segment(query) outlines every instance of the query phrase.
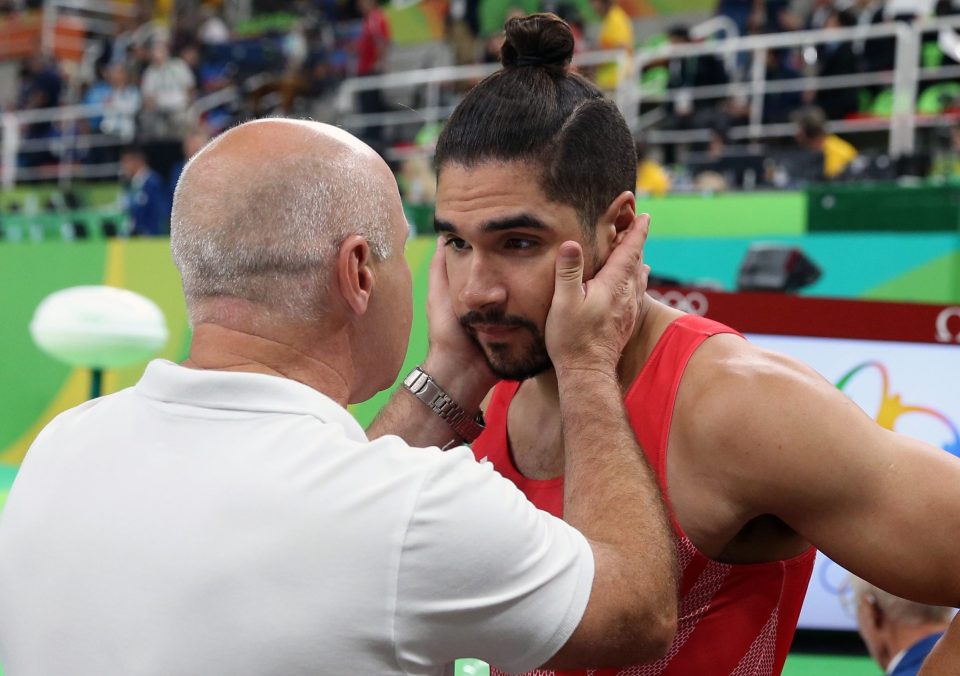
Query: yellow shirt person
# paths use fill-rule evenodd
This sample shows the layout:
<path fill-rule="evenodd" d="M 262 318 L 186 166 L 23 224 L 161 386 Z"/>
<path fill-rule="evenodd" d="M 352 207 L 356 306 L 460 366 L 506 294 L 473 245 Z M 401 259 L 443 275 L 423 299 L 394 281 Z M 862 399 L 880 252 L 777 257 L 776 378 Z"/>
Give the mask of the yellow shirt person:
<path fill-rule="evenodd" d="M 841 174 L 854 159 L 858 156 L 858 152 L 852 144 L 833 134 L 828 134 L 823 141 L 824 167 L 824 174 L 826 178 L 831 179 Z"/>
<path fill-rule="evenodd" d="M 662 197 L 666 195 L 670 189 L 671 185 L 670 178 L 665 169 L 659 164 L 651 160 L 642 160 L 637 168 L 637 180 L 636 189 L 637 195 L 649 195 L 655 197 Z"/>
<path fill-rule="evenodd" d="M 599 37 L 599 45 L 600 50 L 624 49 L 628 54 L 632 53 L 634 43 L 633 26 L 629 15 L 617 4 L 612 0 L 595 0 L 594 6 L 605 7 Z M 603 90 L 612 90 L 617 88 L 621 74 L 619 64 L 615 63 L 608 63 L 600 66 L 597 71 L 597 85 Z"/>

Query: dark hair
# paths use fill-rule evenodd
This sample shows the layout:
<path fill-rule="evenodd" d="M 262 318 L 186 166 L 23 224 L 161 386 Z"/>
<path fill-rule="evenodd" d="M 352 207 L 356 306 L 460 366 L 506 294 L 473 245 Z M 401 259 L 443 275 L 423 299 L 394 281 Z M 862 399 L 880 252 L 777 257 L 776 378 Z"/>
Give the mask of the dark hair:
<path fill-rule="evenodd" d="M 506 39 L 500 53 L 503 68 L 476 85 L 457 107 L 438 139 L 435 160 L 438 174 L 448 162 L 470 167 L 485 161 L 526 161 L 540 169 L 540 184 L 548 199 L 575 207 L 584 230 L 591 230 L 611 202 L 622 192 L 636 189 L 636 157 L 631 133 L 620 111 L 597 87 L 582 76 L 568 71 L 574 48 L 574 38 L 569 26 L 554 14 L 535 14 L 506 21 Z"/>
<path fill-rule="evenodd" d="M 793 116 L 794 122 L 798 125 L 800 132 L 805 139 L 816 139 L 825 135 L 826 118 L 822 109 L 815 106 L 808 106 L 795 111 Z"/>

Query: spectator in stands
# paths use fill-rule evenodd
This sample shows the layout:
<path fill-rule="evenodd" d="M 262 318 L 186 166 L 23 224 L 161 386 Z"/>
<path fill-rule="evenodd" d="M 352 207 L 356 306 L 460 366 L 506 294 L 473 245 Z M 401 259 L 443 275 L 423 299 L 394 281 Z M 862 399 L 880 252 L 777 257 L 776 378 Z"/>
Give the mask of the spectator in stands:
<path fill-rule="evenodd" d="M 390 44 L 390 30 L 385 13 L 376 0 L 358 0 L 357 5 L 363 17 L 361 31 L 356 44 L 357 60 L 357 76 L 377 75 L 385 72 Z M 383 112 L 386 108 L 381 89 L 369 89 L 358 92 L 360 112 L 365 113 L 374 113 Z M 376 150 L 382 154 L 383 150 L 383 125 L 369 125 L 360 136 Z"/>
<path fill-rule="evenodd" d="M 796 138 L 800 146 L 808 150 L 812 153 L 823 154 L 823 172 L 822 177 L 827 180 L 832 180 L 840 177 L 850 164 L 858 155 L 857 151 L 851 144 L 837 136 L 826 132 L 826 121 L 823 111 L 816 107 L 809 107 L 799 110 L 795 115 L 795 121 L 797 125 Z"/>
<path fill-rule="evenodd" d="M 649 148 L 644 139 L 637 139 L 635 146 L 638 160 L 637 171 L 636 193 L 638 197 L 642 195 L 649 195 L 655 197 L 663 197 L 669 192 L 671 185 L 670 177 L 662 165 L 650 157 Z"/>
<path fill-rule="evenodd" d="M 152 48 L 150 65 L 145 70 L 141 86 L 143 99 L 143 131 L 145 137 L 155 139 L 179 138 L 184 132 L 186 108 L 193 102 L 196 83 L 192 72 L 189 67 L 182 59 L 170 56 L 168 45 L 162 41 L 156 41 Z"/>
<path fill-rule="evenodd" d="M 768 93 L 764 95 L 763 123 L 788 123 L 791 113 L 802 106 L 802 96 L 800 92 L 794 91 Z M 791 55 L 787 50 L 779 49 L 769 49 L 765 51 L 766 57 L 766 80 L 771 81 L 782 81 L 800 78 L 801 74 L 794 66 L 791 60 Z"/>
<path fill-rule="evenodd" d="M 632 54 L 634 43 L 634 36 L 633 27 L 630 17 L 620 6 L 616 0 L 591 0 L 592 7 L 601 19 L 597 48 L 601 50 L 623 50 L 628 54 Z M 598 66 L 596 73 L 596 83 L 602 89 L 608 91 L 616 89 L 623 74 L 618 63 L 609 63 Z"/>
<path fill-rule="evenodd" d="M 162 234 L 168 229 L 170 210 L 169 194 L 162 178 L 148 166 L 144 150 L 135 146 L 128 146 L 122 151 L 120 159 L 121 170 L 127 181 L 127 189 L 125 195 L 126 208 L 131 224 L 130 235 L 135 236 L 154 236 Z"/>
<path fill-rule="evenodd" d="M 835 10 L 834 0 L 813 0 L 812 6 L 807 10 L 806 19 L 802 21 L 803 27 L 809 30 L 819 30 L 825 28 L 828 20 Z"/>
<path fill-rule="evenodd" d="M 947 629 L 954 614 L 953 608 L 920 604 L 893 595 L 861 579 L 852 577 L 850 583 L 852 594 L 852 609 L 855 613 L 860 634 L 871 656 L 889 676 L 916 676 L 924 660 Z"/>
<path fill-rule="evenodd" d="M 21 85 L 18 104 L 19 109 L 30 109 L 54 107 L 59 105 L 63 82 L 58 66 L 53 60 L 38 52 L 27 60 L 21 71 Z"/>
<path fill-rule="evenodd" d="M 756 9 L 757 0 L 720 0 L 718 4 L 716 14 L 730 18 L 736 24 L 740 34 L 745 34 L 749 17 Z"/>
<path fill-rule="evenodd" d="M 21 83 L 16 107 L 23 110 L 55 107 L 59 104 L 64 82 L 56 62 L 38 52 L 25 62 L 21 71 Z M 28 140 L 38 140 L 54 138 L 58 131 L 52 122 L 42 121 L 27 125 L 24 136 Z M 19 162 L 26 167 L 36 167 L 57 163 L 57 158 L 48 150 L 22 152 Z"/>
<path fill-rule="evenodd" d="M 818 51 L 818 75 L 823 77 L 847 75 L 854 75 L 860 71 L 858 59 L 854 51 L 854 44 L 848 40 L 823 45 Z M 823 110 L 828 119 L 840 119 L 859 110 L 859 95 L 857 86 L 839 89 L 821 88 L 812 94 L 812 102 Z M 849 28 L 857 25 L 857 16 L 851 10 L 831 10 L 824 28 Z"/>
<path fill-rule="evenodd" d="M 118 142 L 122 144 L 129 144 L 134 140 L 136 133 L 136 117 L 141 107 L 141 97 L 139 89 L 132 83 L 126 66 L 119 64 L 110 64 L 106 70 L 108 88 L 102 102 L 105 108 L 104 115 L 101 122 L 100 129 L 103 133 L 116 137 Z"/>
<path fill-rule="evenodd" d="M 953 182 L 960 180 L 960 122 L 956 122 L 949 130 L 949 141 L 946 148 L 936 153 L 931 170 L 931 176 L 937 178 Z"/>
<path fill-rule="evenodd" d="M 200 10 L 200 23 L 197 32 L 197 37 L 201 44 L 206 48 L 211 48 L 226 44 L 230 41 L 230 30 L 224 21 L 219 15 L 214 7 L 204 4 Z"/>
<path fill-rule="evenodd" d="M 684 91 L 692 88 L 728 84 L 729 78 L 724 63 L 713 54 L 672 59 L 668 64 L 669 74 L 668 89 L 679 90 L 679 95 L 673 105 L 674 127 L 681 128 L 709 127 L 711 122 L 718 114 L 718 105 L 725 97 L 694 98 L 692 94 Z M 668 38 L 671 44 L 684 45 L 694 43 L 686 26 L 674 26 L 668 32 Z"/>

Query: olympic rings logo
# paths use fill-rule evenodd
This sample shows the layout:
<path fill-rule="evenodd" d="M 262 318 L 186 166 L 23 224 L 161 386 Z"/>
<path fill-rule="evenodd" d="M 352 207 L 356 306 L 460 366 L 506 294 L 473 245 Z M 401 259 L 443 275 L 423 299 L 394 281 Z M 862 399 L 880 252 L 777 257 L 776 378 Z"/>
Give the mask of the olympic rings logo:
<path fill-rule="evenodd" d="M 955 329 L 951 331 L 950 326 L 950 320 L 954 318 L 960 320 L 960 307 L 955 306 L 946 308 L 939 314 L 936 320 L 936 340 L 941 343 L 960 342 L 960 321 L 957 322 Z"/>
<path fill-rule="evenodd" d="M 706 296 L 702 292 L 694 291 L 685 293 L 677 290 L 669 290 L 662 293 L 652 290 L 648 290 L 648 293 L 653 299 L 663 303 L 669 307 L 677 309 L 689 314 L 704 316 L 708 313 L 709 302 Z"/>

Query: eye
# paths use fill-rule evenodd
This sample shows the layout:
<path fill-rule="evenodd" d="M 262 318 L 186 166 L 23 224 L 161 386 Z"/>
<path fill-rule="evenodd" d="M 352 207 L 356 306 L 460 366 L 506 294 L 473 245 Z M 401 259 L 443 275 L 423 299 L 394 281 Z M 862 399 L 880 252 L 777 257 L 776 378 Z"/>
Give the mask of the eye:
<path fill-rule="evenodd" d="M 463 239 L 456 237 L 451 236 L 446 239 L 444 245 L 453 249 L 456 251 L 465 251 L 469 249 L 469 245 Z"/>
<path fill-rule="evenodd" d="M 519 238 L 510 238 L 504 241 L 504 248 L 516 250 L 527 250 L 532 248 L 537 245 L 537 241 L 531 239 Z"/>

